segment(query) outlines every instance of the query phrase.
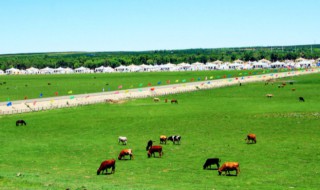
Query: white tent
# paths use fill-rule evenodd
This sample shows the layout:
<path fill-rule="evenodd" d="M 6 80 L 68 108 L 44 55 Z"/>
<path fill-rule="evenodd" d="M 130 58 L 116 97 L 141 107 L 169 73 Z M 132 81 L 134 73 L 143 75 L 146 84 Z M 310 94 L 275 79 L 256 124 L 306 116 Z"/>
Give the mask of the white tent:
<path fill-rule="evenodd" d="M 40 69 L 40 73 L 43 74 L 53 74 L 54 73 L 54 69 L 48 67 L 44 67 L 46 68 Z"/>
<path fill-rule="evenodd" d="M 259 62 L 255 62 L 252 64 L 252 68 L 255 69 L 261 69 L 270 68 L 270 67 L 267 63 Z"/>
<path fill-rule="evenodd" d="M 39 74 L 40 72 L 40 70 L 36 68 L 32 67 L 31 67 L 27 69 L 26 70 L 26 74 Z"/>
<path fill-rule="evenodd" d="M 141 67 L 133 64 L 132 64 L 128 66 L 127 67 L 128 71 L 131 72 L 137 72 L 141 70 Z"/>
<path fill-rule="evenodd" d="M 218 65 L 214 63 L 208 62 L 207 64 L 206 62 L 205 69 L 206 70 L 216 70 L 218 67 Z"/>
<path fill-rule="evenodd" d="M 239 70 L 243 69 L 244 65 L 241 63 L 236 62 L 232 63 L 228 65 L 230 70 Z"/>
<path fill-rule="evenodd" d="M 171 63 L 166 63 L 168 64 L 160 65 L 160 70 L 163 71 L 177 71 L 177 66 Z"/>
<path fill-rule="evenodd" d="M 7 74 L 19 74 L 20 72 L 20 70 L 15 68 L 12 68 L 8 69 L 4 72 Z"/>
<path fill-rule="evenodd" d="M 191 70 L 205 70 L 205 64 L 200 62 L 194 62 L 196 63 L 192 63 L 191 66 Z"/>
<path fill-rule="evenodd" d="M 82 66 L 78 68 L 77 68 L 74 70 L 76 74 L 77 73 L 91 73 L 91 70 L 88 68 Z"/>
<path fill-rule="evenodd" d="M 286 64 L 282 62 L 277 61 L 270 64 L 271 69 L 272 68 L 285 68 L 286 66 Z"/>
<path fill-rule="evenodd" d="M 140 71 L 147 72 L 154 71 L 155 69 L 156 68 L 152 65 L 147 65 L 143 64 L 138 67 L 140 67 Z"/>
<path fill-rule="evenodd" d="M 4 71 L 0 69 L 0 75 L 3 75 L 4 73 Z"/>
<path fill-rule="evenodd" d="M 181 62 L 183 63 L 179 63 L 177 66 L 176 64 L 177 70 L 182 71 L 186 71 L 191 70 L 191 65 L 189 63 Z"/>
<path fill-rule="evenodd" d="M 121 65 L 117 67 L 114 69 L 118 72 L 128 72 L 129 71 L 127 67 L 128 66 L 125 66 Z"/>

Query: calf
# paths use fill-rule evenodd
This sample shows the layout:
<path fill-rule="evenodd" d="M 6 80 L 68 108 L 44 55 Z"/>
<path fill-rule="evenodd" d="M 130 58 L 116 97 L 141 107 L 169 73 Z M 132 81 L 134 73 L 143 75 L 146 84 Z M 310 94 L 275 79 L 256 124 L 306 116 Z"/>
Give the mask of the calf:
<path fill-rule="evenodd" d="M 174 136 L 170 136 L 166 139 L 172 141 L 174 145 L 175 144 L 176 144 L 177 141 L 177 144 L 180 144 L 181 136 L 177 135 L 172 135 Z"/>
<path fill-rule="evenodd" d="M 126 145 L 127 143 L 127 137 L 121 136 L 119 136 L 118 141 L 118 145 L 121 141 L 122 145 Z"/>
<path fill-rule="evenodd" d="M 112 169 L 111 173 L 115 173 L 115 159 L 110 159 L 112 160 L 107 160 L 103 161 L 97 171 L 97 175 L 100 175 L 101 170 L 103 175 L 103 170 L 104 172 L 104 169 L 107 174 L 107 170 L 108 168 L 112 168 Z"/>
<path fill-rule="evenodd" d="M 161 135 L 160 138 L 160 144 L 164 144 L 162 143 L 166 144 L 167 138 L 165 135 Z"/>
<path fill-rule="evenodd" d="M 121 160 L 124 156 L 129 155 L 130 155 L 130 160 L 134 158 L 133 157 L 132 149 L 125 149 L 121 151 L 118 157 L 119 160 Z"/>
<path fill-rule="evenodd" d="M 224 171 L 226 175 L 228 171 L 229 175 L 231 170 L 232 171 L 236 170 L 236 174 L 237 176 L 240 172 L 240 170 L 239 163 L 237 162 L 226 162 L 218 169 L 218 173 L 220 176 L 223 171 Z"/>
<path fill-rule="evenodd" d="M 152 154 L 155 158 L 155 152 L 158 152 L 159 154 L 160 159 L 163 153 L 162 150 L 162 146 L 158 145 L 155 146 L 151 146 L 149 150 L 148 151 L 148 158 L 150 158 Z"/>
<path fill-rule="evenodd" d="M 251 143 L 256 143 L 257 142 L 256 139 L 256 135 L 254 134 L 248 134 L 246 139 L 244 139 L 248 142 L 246 143 L 250 143 L 251 140 Z"/>
<path fill-rule="evenodd" d="M 211 170 L 211 165 L 216 164 L 217 165 L 217 169 L 219 169 L 220 165 L 221 164 L 219 164 L 221 160 L 218 158 L 208 158 L 203 166 L 203 169 L 207 169 L 209 165 Z"/>
<path fill-rule="evenodd" d="M 299 97 L 299 101 L 304 102 L 305 101 L 303 97 Z"/>

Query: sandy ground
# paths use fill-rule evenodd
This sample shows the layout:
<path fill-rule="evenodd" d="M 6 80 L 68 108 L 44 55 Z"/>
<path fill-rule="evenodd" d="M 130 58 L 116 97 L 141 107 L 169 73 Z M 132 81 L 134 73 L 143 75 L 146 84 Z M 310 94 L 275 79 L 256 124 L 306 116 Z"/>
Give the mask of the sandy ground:
<path fill-rule="evenodd" d="M 113 103 L 120 103 L 127 99 L 131 99 L 153 97 L 158 97 L 164 95 L 188 92 L 192 91 L 222 87 L 232 85 L 238 85 L 246 83 L 254 82 L 287 77 L 306 74 L 316 73 L 320 72 L 320 69 L 310 69 L 306 71 L 290 71 L 281 73 L 277 73 L 251 76 L 247 76 L 235 78 L 230 78 L 215 80 L 210 80 L 198 82 L 194 82 L 161 86 L 157 86 L 145 88 L 132 89 L 117 91 L 112 91 L 99 93 L 95 93 L 75 95 L 64 96 L 47 98 L 29 99 L 28 100 L 12 101 L 12 106 L 7 106 L 7 102 L 0 102 L 0 115 L 13 114 L 28 112 L 39 111 L 51 109 L 55 109 L 67 107 L 77 106 L 100 103 L 104 102 Z"/>

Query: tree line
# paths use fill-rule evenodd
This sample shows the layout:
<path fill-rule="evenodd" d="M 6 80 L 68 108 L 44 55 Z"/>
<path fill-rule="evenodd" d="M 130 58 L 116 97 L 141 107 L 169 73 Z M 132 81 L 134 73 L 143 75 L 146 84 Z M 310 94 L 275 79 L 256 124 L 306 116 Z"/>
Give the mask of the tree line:
<path fill-rule="evenodd" d="M 153 51 L 127 52 L 72 52 L 50 53 L 39 53 L 17 54 L 8 54 L 0 55 L 0 69 L 4 70 L 11 68 L 26 69 L 31 67 L 40 68 L 49 67 L 53 68 L 64 67 L 76 68 L 83 66 L 92 69 L 102 66 L 110 66 L 114 68 L 123 65 L 130 65 L 132 64 L 139 65 L 143 64 L 150 65 L 171 63 L 176 64 L 184 62 L 189 63 L 199 62 L 203 63 L 212 62 L 219 60 L 225 62 L 232 62 L 238 59 L 245 61 L 258 61 L 262 59 L 266 59 L 272 61 L 294 60 L 300 57 L 308 59 L 318 59 L 320 56 L 320 45 L 302 45 L 298 46 L 293 46 L 253 47 L 229 48 L 201 49 L 171 50 L 157 50 Z"/>

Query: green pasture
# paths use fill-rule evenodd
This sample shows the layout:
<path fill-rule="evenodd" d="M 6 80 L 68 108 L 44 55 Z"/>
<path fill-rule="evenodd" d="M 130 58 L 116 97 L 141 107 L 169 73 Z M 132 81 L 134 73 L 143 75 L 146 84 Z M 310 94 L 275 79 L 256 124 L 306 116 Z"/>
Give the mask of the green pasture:
<path fill-rule="evenodd" d="M 92 93 L 106 91 L 112 91 L 119 90 L 119 86 L 122 86 L 121 90 L 152 86 L 155 87 L 161 85 L 166 85 L 170 80 L 170 84 L 173 84 L 186 82 L 210 80 L 216 79 L 254 75 L 272 72 L 280 72 L 280 70 L 258 70 L 238 71 L 232 70 L 230 71 L 212 71 L 168 72 L 160 72 L 138 73 L 114 73 L 74 74 L 48 75 L 5 75 L 0 76 L 0 102 L 16 100 L 21 100 L 25 98 L 31 99 L 35 98 L 39 98 L 41 93 L 45 99 L 45 97 L 51 97 L 56 96 L 56 91 L 58 96 L 69 95 L 70 90 L 74 94 Z M 281 71 L 286 71 L 285 69 Z"/>
<path fill-rule="evenodd" d="M 228 87 L 160 97 L 161 102 L 155 103 L 151 98 L 131 100 L 118 104 L 101 104 L 31 113 L 5 116 L 0 116 L 0 141 L 1 145 L 0 168 L 0 189 L 53 189 L 91 190 L 104 189 L 202 189 L 228 190 L 232 189 L 255 190 L 273 190 L 294 189 L 315 190 L 320 188 L 320 157 L 320 129 L 320 99 L 319 95 L 320 81 L 319 73 L 289 78 L 296 82 L 292 85 L 287 85 L 283 88 L 278 88 L 277 83 L 266 85 L 261 82 Z M 239 161 L 241 173 L 237 176 L 219 176 L 216 170 L 202 170 L 205 159 L 218 156 L 223 162 L 230 161 Z M 146 145 L 151 138 L 157 145 L 161 134 L 168 135 L 178 134 L 182 136 L 181 145 L 174 145 L 170 142 L 163 146 L 164 154 L 162 158 L 147 158 Z M 135 160 L 116 160 L 116 172 L 112 175 L 96 175 L 96 170 L 104 159 L 117 158 L 120 151 L 125 148 L 133 149 Z M 257 144 L 246 144 L 244 139 L 248 133 L 255 133 L 257 137 Z M 117 144 L 117 136 L 128 136 L 127 146 Z M 164 103 L 163 98 L 178 99 L 179 105 Z M 16 127 L 14 122 L 18 119 L 24 119 L 29 125 Z M 298 96 L 304 96 L 305 102 L 298 102 Z M 273 98 L 267 98 L 265 94 L 274 94 Z M 88 75 L 86 79 L 91 80 L 92 75 Z"/>

